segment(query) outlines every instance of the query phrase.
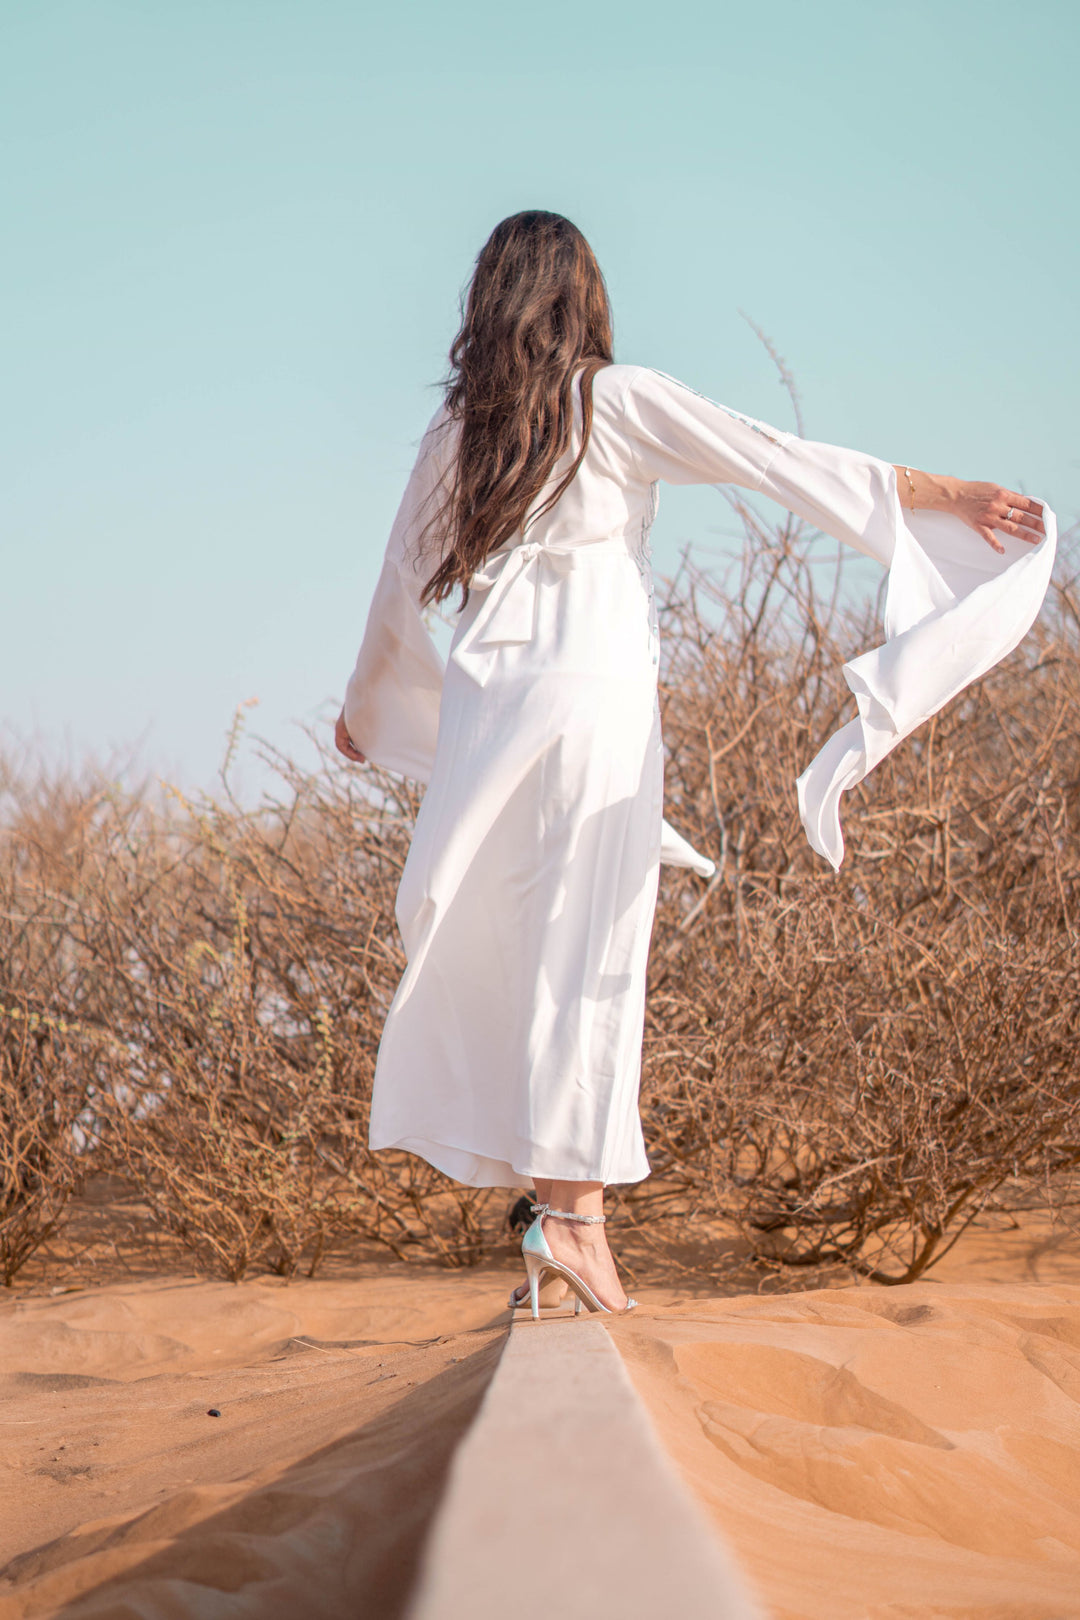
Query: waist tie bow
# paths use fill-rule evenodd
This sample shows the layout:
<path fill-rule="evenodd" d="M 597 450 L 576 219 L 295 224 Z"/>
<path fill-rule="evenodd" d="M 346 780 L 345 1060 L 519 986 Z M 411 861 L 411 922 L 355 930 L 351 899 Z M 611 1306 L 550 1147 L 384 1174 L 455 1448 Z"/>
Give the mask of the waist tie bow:
<path fill-rule="evenodd" d="M 527 540 L 491 553 L 470 580 L 470 593 L 483 592 L 480 603 L 450 657 L 482 685 L 490 669 L 492 650 L 501 645 L 527 643 L 535 633 L 538 589 L 545 573 L 563 576 L 597 554 L 630 556 L 625 540 L 621 537 L 561 548 Z"/>

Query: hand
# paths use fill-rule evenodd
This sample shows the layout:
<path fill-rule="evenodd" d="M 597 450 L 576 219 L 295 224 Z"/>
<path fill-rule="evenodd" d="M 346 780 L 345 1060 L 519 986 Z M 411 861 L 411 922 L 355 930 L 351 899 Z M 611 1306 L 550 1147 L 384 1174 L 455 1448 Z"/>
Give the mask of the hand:
<path fill-rule="evenodd" d="M 366 763 L 366 758 L 354 745 L 347 729 L 343 709 L 336 722 L 334 739 L 336 747 L 340 753 L 350 760 L 357 763 Z"/>
<path fill-rule="evenodd" d="M 977 532 L 998 554 L 1005 552 L 994 530 L 998 530 L 1032 544 L 1038 543 L 1046 535 L 1039 502 L 992 483 L 948 480 L 956 485 L 949 509 Z"/>

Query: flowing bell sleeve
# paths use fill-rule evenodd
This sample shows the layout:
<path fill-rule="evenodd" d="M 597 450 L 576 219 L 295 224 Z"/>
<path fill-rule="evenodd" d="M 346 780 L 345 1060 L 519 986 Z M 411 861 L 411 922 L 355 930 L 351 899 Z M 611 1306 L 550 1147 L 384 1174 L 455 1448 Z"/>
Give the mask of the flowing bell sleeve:
<path fill-rule="evenodd" d="M 841 794 L 857 785 L 889 752 L 971 683 L 983 676 L 1015 648 L 1035 622 L 1049 585 L 1056 549 L 1056 514 L 1042 501 L 1045 536 L 1035 546 L 998 531 L 1005 552 L 997 554 L 959 517 L 936 511 L 912 511 L 901 503 L 894 467 L 874 457 L 825 444 L 795 439 L 777 453 L 759 490 L 839 540 L 876 559 L 887 571 L 882 643 L 842 665 L 843 676 L 855 699 L 857 715 L 828 740 L 797 782 L 800 815 L 811 846 L 838 870 L 845 852 L 839 812 Z"/>
<path fill-rule="evenodd" d="M 845 852 L 839 816 L 840 795 L 859 783 L 898 743 L 1015 648 L 1036 619 L 1049 584 L 1056 548 L 1056 514 L 1042 501 L 1045 537 L 1034 546 L 999 532 L 1005 553 L 998 555 L 956 516 L 934 511 L 910 511 L 900 500 L 894 467 L 865 453 L 802 439 L 733 412 L 654 372 L 630 388 L 645 464 L 667 481 L 736 484 L 767 496 L 821 530 L 879 562 L 888 572 L 882 643 L 841 666 L 858 714 L 828 740 L 797 782 L 800 816 L 811 846 L 838 870 Z"/>
<path fill-rule="evenodd" d="M 347 729 L 355 746 L 373 763 L 426 784 L 430 779 L 435 753 L 444 670 L 443 663 L 424 621 L 420 598 L 426 580 L 438 565 L 439 537 L 423 531 L 433 513 L 449 461 L 450 420 L 441 406 L 428 426 L 393 525 L 357 659 L 346 688 L 344 710 Z"/>

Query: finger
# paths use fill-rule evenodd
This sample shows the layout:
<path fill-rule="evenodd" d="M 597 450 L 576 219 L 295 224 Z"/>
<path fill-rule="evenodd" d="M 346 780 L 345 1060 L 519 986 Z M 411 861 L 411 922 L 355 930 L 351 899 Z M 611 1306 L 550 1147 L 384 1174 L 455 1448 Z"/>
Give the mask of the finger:
<path fill-rule="evenodd" d="M 980 525 L 976 525 L 976 531 L 995 552 L 999 554 L 1004 554 L 1004 547 L 997 539 L 992 530 Z"/>
<path fill-rule="evenodd" d="M 1042 509 L 1042 503 L 1032 498 L 1027 497 L 1013 491 L 1006 490 L 1002 492 L 1002 498 L 1013 507 L 1014 511 L 1030 514 L 1041 519 Z"/>
<path fill-rule="evenodd" d="M 1033 520 L 1028 513 L 1017 512 L 1015 508 L 1010 508 L 991 519 L 991 526 L 996 530 L 1013 535 L 1031 543 L 1035 543 L 1045 536 L 1045 524 L 1040 520 Z"/>
<path fill-rule="evenodd" d="M 1009 534 L 1030 544 L 1037 544 L 1043 538 L 1044 534 L 1020 523 L 1001 521 L 995 525 L 995 529 Z"/>
<path fill-rule="evenodd" d="M 335 745 L 346 757 L 362 762 L 364 758 L 356 748 L 346 726 L 343 717 L 339 717 L 335 727 Z"/>
<path fill-rule="evenodd" d="M 1045 534 L 1045 525 L 1041 503 L 1011 491 L 1004 491 L 1001 498 L 1006 504 L 1007 509 L 1003 516 L 1004 521 L 994 526 L 1013 532 L 1009 528 L 1010 522 L 1018 524 L 1023 528 L 1029 528 L 1040 536 Z M 1022 538 L 1031 538 L 1028 534 Z"/>

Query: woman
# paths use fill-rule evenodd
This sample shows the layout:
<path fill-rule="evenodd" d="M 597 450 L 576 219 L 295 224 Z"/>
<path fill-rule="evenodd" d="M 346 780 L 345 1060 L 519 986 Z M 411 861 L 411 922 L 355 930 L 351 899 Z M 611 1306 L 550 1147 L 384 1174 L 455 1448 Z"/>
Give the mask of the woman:
<path fill-rule="evenodd" d="M 502 221 L 480 252 L 443 402 L 427 430 L 397 518 L 335 738 L 340 751 L 428 782 L 396 903 L 408 964 L 386 1022 L 374 1082 L 370 1145 L 411 1150 L 466 1185 L 536 1186 L 538 1215 L 523 1244 L 534 1316 L 543 1273 L 561 1276 L 592 1311 L 630 1309 L 603 1232 L 603 1187 L 648 1175 L 637 1103 L 647 957 L 661 858 L 709 872 L 712 867 L 662 822 L 663 758 L 657 695 L 658 637 L 648 545 L 658 482 L 730 484 L 761 493 L 891 567 L 887 646 L 847 667 L 861 717 L 830 743 L 799 785 L 810 840 L 839 865 L 838 796 L 918 721 L 1017 642 L 1039 608 L 1048 564 L 1025 574 L 1023 551 L 1048 535 L 1041 503 L 1009 490 L 889 465 L 852 451 L 811 443 L 725 408 L 652 369 L 614 364 L 606 285 L 586 240 L 566 218 L 531 210 Z M 445 672 L 423 625 L 422 610 L 459 592 L 462 606 Z M 980 545 L 993 566 L 971 565 Z"/>

